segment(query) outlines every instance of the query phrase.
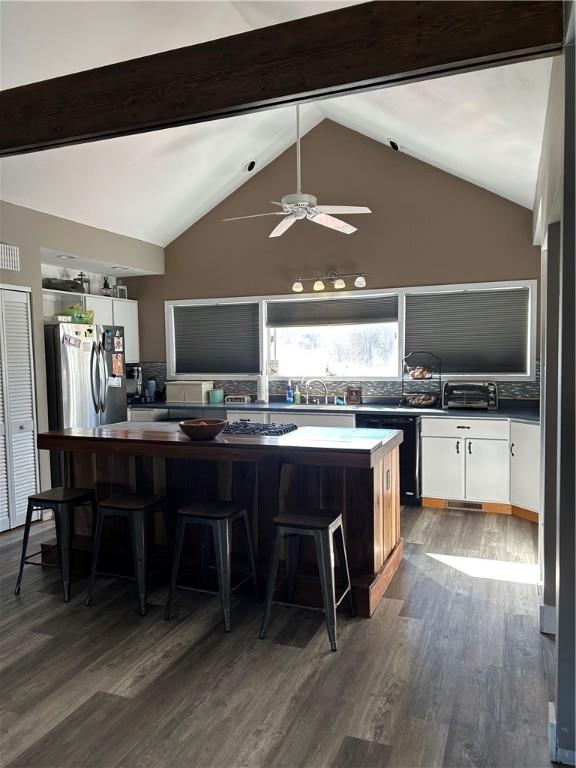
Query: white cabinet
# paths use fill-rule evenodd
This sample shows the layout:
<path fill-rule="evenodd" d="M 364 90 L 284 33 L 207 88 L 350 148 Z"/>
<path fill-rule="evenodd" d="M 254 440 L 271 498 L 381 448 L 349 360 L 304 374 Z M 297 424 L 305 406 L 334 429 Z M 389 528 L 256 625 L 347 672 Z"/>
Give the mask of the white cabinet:
<path fill-rule="evenodd" d="M 505 419 L 463 419 L 452 417 L 423 417 L 421 427 L 422 457 L 421 461 L 422 495 L 426 497 L 506 504 L 510 503 L 509 421 Z"/>
<path fill-rule="evenodd" d="M 226 420 L 230 422 L 239 422 L 260 423 L 269 424 L 268 413 L 264 411 L 226 411 Z"/>
<path fill-rule="evenodd" d="M 281 412 L 270 412 L 269 419 L 270 423 L 285 424 L 295 424 L 299 427 L 309 426 L 332 427 L 355 428 L 355 418 L 354 414 L 324 413 L 314 413 L 283 411 Z"/>
<path fill-rule="evenodd" d="M 98 296 L 86 294 L 84 298 L 84 308 L 94 311 L 94 322 L 103 325 L 115 325 L 124 327 L 125 363 L 132 363 L 139 362 L 139 333 L 138 304 L 137 300 L 121 299 L 103 296 Z"/>
<path fill-rule="evenodd" d="M 511 471 L 510 482 L 510 500 L 512 505 L 535 512 L 539 512 L 540 498 L 540 432 L 539 425 L 519 422 L 512 422 L 511 427 L 510 460 Z"/>
<path fill-rule="evenodd" d="M 94 323 L 102 325 L 114 325 L 112 300 L 110 297 L 85 294 L 84 297 L 84 309 L 94 311 Z"/>
<path fill-rule="evenodd" d="M 507 440 L 480 439 L 466 439 L 465 444 L 465 494 L 463 498 L 470 501 L 500 503 L 508 504 L 510 500 L 510 479 L 509 444 Z"/>
<path fill-rule="evenodd" d="M 463 499 L 465 491 L 465 440 L 453 437 L 436 437 L 428 436 L 422 438 L 422 462 L 421 466 L 422 494 L 427 497 L 436 498 Z"/>
<path fill-rule="evenodd" d="M 122 299 L 114 299 L 112 301 L 112 309 L 113 325 L 124 327 L 125 339 L 125 362 L 130 363 L 139 362 L 140 357 L 139 352 L 139 332 L 138 309 L 138 302 L 134 300 Z"/>
<path fill-rule="evenodd" d="M 0 290 L 0 531 L 22 525 L 25 521 L 28 497 L 38 490 L 38 460 L 36 446 L 36 426 L 33 358 L 29 294 L 24 291 L 10 290 Z"/>

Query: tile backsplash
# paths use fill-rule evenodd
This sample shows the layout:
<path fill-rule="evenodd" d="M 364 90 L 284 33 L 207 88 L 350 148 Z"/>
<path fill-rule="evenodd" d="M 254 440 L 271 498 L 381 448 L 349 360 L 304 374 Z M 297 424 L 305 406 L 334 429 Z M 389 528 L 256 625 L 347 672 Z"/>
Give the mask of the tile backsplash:
<path fill-rule="evenodd" d="M 401 397 L 401 383 L 394 381 L 368 381 L 356 382 L 352 379 L 346 380 L 326 379 L 331 394 L 343 394 L 348 386 L 356 384 L 362 386 L 364 400 Z M 536 381 L 497 381 L 500 399 L 529 400 L 539 400 L 540 392 L 540 363 L 536 362 Z M 226 394 L 247 394 L 256 397 L 256 381 L 243 379 L 220 381 L 214 379 L 215 386 L 224 388 Z M 160 392 L 163 388 L 167 379 L 166 363 L 162 362 L 142 362 L 144 386 L 148 379 L 155 379 Z M 271 380 L 269 388 L 270 396 L 283 396 L 286 390 L 287 380 Z M 313 390 L 314 394 L 322 394 L 323 390 Z M 294 379 L 293 384 L 299 381 Z"/>

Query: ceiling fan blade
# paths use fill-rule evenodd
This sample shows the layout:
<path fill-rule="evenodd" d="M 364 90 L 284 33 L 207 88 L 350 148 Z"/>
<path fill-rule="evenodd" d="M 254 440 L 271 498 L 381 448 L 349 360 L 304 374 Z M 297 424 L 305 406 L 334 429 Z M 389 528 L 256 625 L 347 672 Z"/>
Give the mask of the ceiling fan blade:
<path fill-rule="evenodd" d="M 339 219 L 324 213 L 320 213 L 308 217 L 310 221 L 311 221 L 346 234 L 351 234 L 357 230 L 357 228 Z"/>
<path fill-rule="evenodd" d="M 270 201 L 270 203 L 281 207 L 284 205 L 280 202 L 276 201 Z"/>
<path fill-rule="evenodd" d="M 285 212 L 280 212 L 274 211 L 265 213 L 257 214 L 227 218 L 223 219 L 222 221 L 226 222 L 259 217 L 263 216 L 276 215 L 284 216 L 288 214 Z"/>
<path fill-rule="evenodd" d="M 277 237 L 281 236 L 285 232 L 298 220 L 290 213 L 286 218 L 275 227 L 269 235 L 270 238 Z"/>
<path fill-rule="evenodd" d="M 323 213 L 332 214 L 365 214 L 372 213 L 370 208 L 363 206 L 327 205 L 319 205 L 315 206 L 315 209 Z"/>

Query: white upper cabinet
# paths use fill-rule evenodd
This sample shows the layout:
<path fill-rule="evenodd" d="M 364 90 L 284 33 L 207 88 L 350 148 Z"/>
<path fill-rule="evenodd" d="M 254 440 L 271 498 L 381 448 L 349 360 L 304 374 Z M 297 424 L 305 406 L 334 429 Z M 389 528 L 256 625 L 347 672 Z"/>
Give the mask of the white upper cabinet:
<path fill-rule="evenodd" d="M 511 504 L 535 512 L 539 512 L 540 500 L 540 432 L 539 425 L 526 423 L 512 422 L 511 429 L 510 458 L 511 470 Z"/>
<path fill-rule="evenodd" d="M 139 352 L 139 333 L 138 302 L 134 300 L 122 299 L 117 299 L 112 299 L 113 317 L 113 325 L 124 327 L 125 337 L 125 361 L 128 363 L 134 363 L 139 362 L 140 357 Z"/>
<path fill-rule="evenodd" d="M 86 294 L 83 296 L 85 309 L 94 311 L 94 323 L 102 325 L 114 325 L 113 308 L 112 299 L 109 297 Z"/>

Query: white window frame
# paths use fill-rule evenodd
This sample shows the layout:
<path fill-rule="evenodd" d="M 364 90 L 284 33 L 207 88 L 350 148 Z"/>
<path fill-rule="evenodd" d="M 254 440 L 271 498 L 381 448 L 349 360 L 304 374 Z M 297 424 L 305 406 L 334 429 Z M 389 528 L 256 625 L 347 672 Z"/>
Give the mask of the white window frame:
<path fill-rule="evenodd" d="M 239 304 L 246 303 L 258 303 L 260 324 L 260 372 L 267 372 L 268 359 L 272 359 L 271 329 L 266 324 L 268 303 L 291 301 L 337 300 L 342 297 L 353 298 L 371 298 L 398 295 L 398 375 L 390 377 L 364 376 L 345 377 L 333 376 L 322 376 L 328 380 L 342 380 L 396 382 L 401 381 L 401 367 L 405 351 L 405 312 L 407 295 L 422 293 L 438 293 L 519 288 L 524 287 L 529 288 L 529 330 L 527 342 L 528 371 L 523 374 L 484 373 L 480 374 L 448 374 L 444 379 L 478 381 L 486 380 L 528 382 L 536 381 L 537 301 L 537 280 L 517 280 L 420 286 L 414 287 L 357 290 L 334 293 L 302 294 L 283 294 L 221 298 L 175 300 L 165 301 L 165 319 L 167 362 L 167 377 L 172 380 L 189 380 L 193 378 L 199 380 L 255 380 L 259 374 L 211 374 L 205 373 L 175 374 L 174 307 L 179 306 Z M 268 377 L 273 381 L 299 377 L 286 374 Z"/>

